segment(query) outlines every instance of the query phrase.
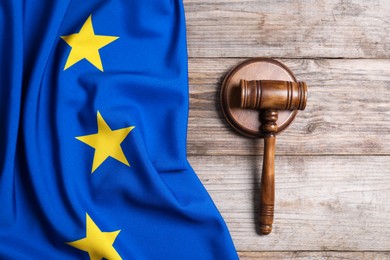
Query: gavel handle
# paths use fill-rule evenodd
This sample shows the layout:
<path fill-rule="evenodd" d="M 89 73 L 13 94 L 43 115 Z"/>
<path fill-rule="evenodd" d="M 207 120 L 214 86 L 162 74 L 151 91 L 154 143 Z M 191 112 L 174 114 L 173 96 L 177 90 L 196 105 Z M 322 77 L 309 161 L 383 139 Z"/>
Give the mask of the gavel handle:
<path fill-rule="evenodd" d="M 264 149 L 263 166 L 261 182 L 260 205 L 259 212 L 260 232 L 265 235 L 271 234 L 274 215 L 275 189 L 275 184 L 274 166 L 275 148 L 275 134 L 267 134 L 264 139 Z"/>

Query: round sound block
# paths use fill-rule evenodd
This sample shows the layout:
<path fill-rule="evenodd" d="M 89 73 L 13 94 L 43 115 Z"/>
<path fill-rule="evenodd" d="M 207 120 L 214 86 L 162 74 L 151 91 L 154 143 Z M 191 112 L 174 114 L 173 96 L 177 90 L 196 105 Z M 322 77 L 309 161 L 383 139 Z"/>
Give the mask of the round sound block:
<path fill-rule="evenodd" d="M 263 136 L 260 130 L 259 110 L 245 109 L 240 108 L 241 95 L 240 86 L 240 79 L 251 80 L 277 80 L 297 82 L 296 78 L 290 70 L 284 65 L 276 60 L 264 58 L 254 58 L 244 62 L 229 72 L 222 85 L 221 94 L 221 105 L 224 116 L 230 125 L 240 133 L 246 136 L 256 138 L 262 138 Z M 296 110 L 291 111 L 287 110 L 278 111 L 278 118 L 277 122 L 278 130 L 275 134 L 279 133 L 288 127 L 295 117 L 298 111 Z"/>

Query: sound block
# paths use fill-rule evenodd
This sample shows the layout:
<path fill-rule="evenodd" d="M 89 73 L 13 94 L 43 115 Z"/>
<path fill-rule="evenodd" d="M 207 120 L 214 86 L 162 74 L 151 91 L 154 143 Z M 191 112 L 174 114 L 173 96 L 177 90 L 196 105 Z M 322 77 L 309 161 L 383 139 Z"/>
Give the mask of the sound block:
<path fill-rule="evenodd" d="M 251 80 L 277 80 L 297 82 L 297 81 L 294 75 L 285 65 L 278 61 L 266 58 L 253 58 L 242 63 L 229 72 L 222 84 L 220 100 L 223 114 L 229 124 L 240 133 L 246 136 L 254 138 L 263 138 L 263 135 L 260 130 L 261 124 L 259 118 L 259 110 L 244 109 L 240 108 L 241 97 L 240 84 L 240 79 Z M 286 129 L 294 119 L 298 111 L 280 110 L 278 113 L 277 127 L 278 126 L 277 134 Z"/>

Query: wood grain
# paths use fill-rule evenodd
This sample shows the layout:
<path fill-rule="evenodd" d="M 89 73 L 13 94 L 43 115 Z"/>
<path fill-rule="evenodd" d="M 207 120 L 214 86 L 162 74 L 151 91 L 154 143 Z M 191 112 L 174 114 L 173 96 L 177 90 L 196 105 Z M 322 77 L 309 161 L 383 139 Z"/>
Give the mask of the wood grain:
<path fill-rule="evenodd" d="M 257 210 L 262 158 L 253 156 L 192 156 L 188 159 L 221 212 L 227 223 L 238 251 L 327 251 L 331 250 L 342 251 L 390 251 L 390 156 L 280 156 L 275 158 L 275 215 L 273 232 L 267 236 L 258 236 L 255 223 Z"/>
<path fill-rule="evenodd" d="M 381 260 L 390 259 L 390 252 L 343 252 L 327 251 L 311 252 L 299 251 L 301 252 L 293 251 L 288 252 L 239 252 L 240 260 L 250 260 L 265 259 L 269 260 L 280 259 L 289 259 L 312 260 L 330 260 L 337 259 L 341 260 L 345 259 L 358 260 L 365 260 L 369 259 L 374 260 Z"/>
<path fill-rule="evenodd" d="M 389 108 L 390 92 L 390 60 L 348 59 L 281 59 L 294 72 L 298 79 L 306 81 L 309 87 L 309 92 L 306 110 L 299 113 L 294 121 L 288 129 L 277 137 L 278 141 L 276 155 L 390 155 L 390 112 Z M 262 149 L 262 141 L 256 141 L 244 137 L 236 133 L 223 119 L 219 102 L 219 94 L 221 82 L 228 71 L 244 59 L 189 59 L 190 90 L 190 111 L 188 141 L 188 155 L 258 155 Z"/>
<path fill-rule="evenodd" d="M 190 110 L 188 140 L 189 159 L 226 220 L 240 255 L 241 259 L 390 259 L 390 44 L 390 2 L 385 0 L 274 1 L 266 0 L 184 0 L 186 11 L 189 59 L 190 93 Z M 275 169 L 276 191 L 274 232 L 268 236 L 259 236 L 256 232 L 256 220 L 262 157 L 263 142 L 245 138 L 236 133 L 223 119 L 219 103 L 219 90 L 223 79 L 229 70 L 247 58 L 255 57 L 279 58 L 294 72 L 298 79 L 308 83 L 309 93 L 306 110 L 298 115 L 290 127 L 277 138 Z"/>
<path fill-rule="evenodd" d="M 292 1 L 251 0 L 215 0 L 211 1 L 201 0 L 184 0 L 186 13 L 189 57 L 252 57 L 263 56 L 267 57 L 302 58 L 322 57 L 333 58 L 390 58 L 390 2 L 383 0 L 360 1 L 356 0 L 350 0 L 308 1 L 304 0 Z"/>

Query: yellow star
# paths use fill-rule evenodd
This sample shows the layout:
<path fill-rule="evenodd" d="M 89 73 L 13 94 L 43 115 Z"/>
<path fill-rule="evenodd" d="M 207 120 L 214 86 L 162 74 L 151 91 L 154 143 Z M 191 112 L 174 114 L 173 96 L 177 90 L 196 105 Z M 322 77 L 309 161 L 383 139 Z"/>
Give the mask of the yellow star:
<path fill-rule="evenodd" d="M 78 249 L 88 252 L 89 256 L 91 260 L 100 260 L 103 258 L 113 260 L 122 259 L 116 250 L 113 246 L 115 240 L 121 230 L 114 231 L 110 232 L 102 232 L 99 228 L 90 217 L 87 212 L 86 217 L 86 237 L 72 242 L 68 242 L 67 244 Z"/>
<path fill-rule="evenodd" d="M 67 36 L 60 36 L 66 43 L 72 47 L 64 68 L 65 71 L 67 69 L 84 58 L 97 68 L 103 72 L 103 67 L 102 62 L 100 56 L 99 49 L 105 46 L 118 39 L 119 37 L 100 35 L 95 35 L 92 23 L 92 15 L 90 15 L 82 27 L 79 33 L 72 34 Z"/>
<path fill-rule="evenodd" d="M 130 131 L 136 127 L 133 126 L 116 130 L 112 130 L 105 121 L 101 115 L 98 110 L 97 115 L 98 133 L 94 134 L 76 137 L 80 141 L 94 148 L 95 150 L 92 168 L 92 174 L 109 156 L 119 161 L 128 166 L 130 165 L 125 156 L 121 147 L 121 144 L 130 132 Z"/>

